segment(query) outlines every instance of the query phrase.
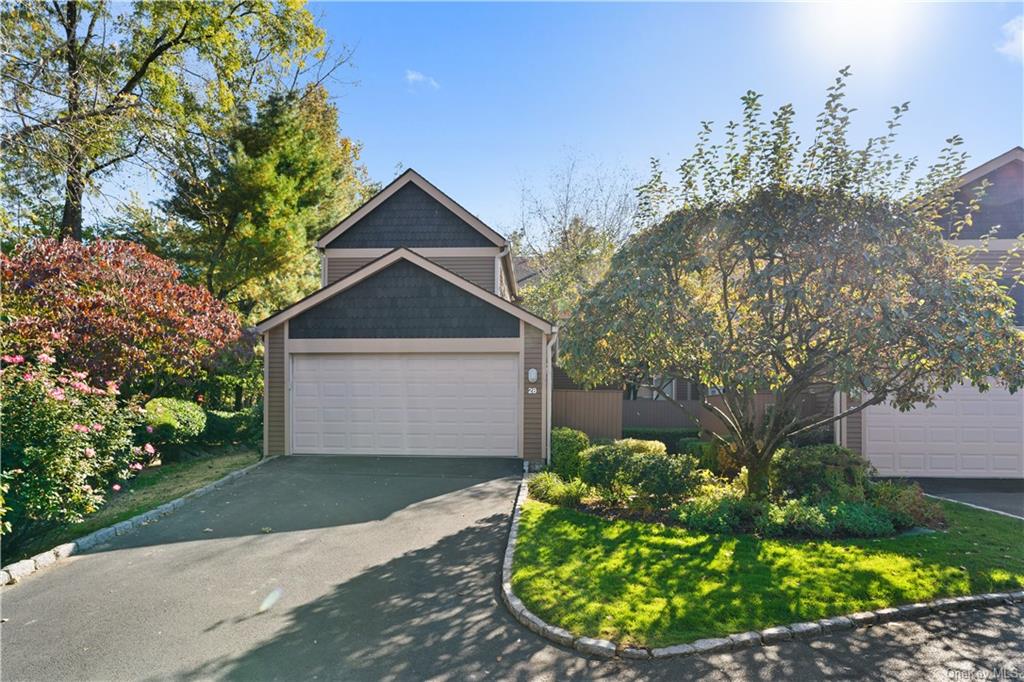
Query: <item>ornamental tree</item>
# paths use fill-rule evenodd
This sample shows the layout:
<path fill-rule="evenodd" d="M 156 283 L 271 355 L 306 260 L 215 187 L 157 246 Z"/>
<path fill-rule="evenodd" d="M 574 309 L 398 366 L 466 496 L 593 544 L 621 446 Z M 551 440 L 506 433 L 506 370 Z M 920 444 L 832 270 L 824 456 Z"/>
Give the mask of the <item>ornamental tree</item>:
<path fill-rule="evenodd" d="M 88 244 L 47 239 L 25 244 L 9 256 L 1 256 L 7 327 L 1 341 L 5 352 L 36 356 L 44 351 L 55 356 L 59 366 L 82 370 L 99 379 L 122 382 L 129 392 L 159 393 L 174 382 L 185 381 L 201 372 L 204 362 L 241 334 L 237 315 L 202 288 L 181 283 L 177 266 L 146 251 L 142 246 L 124 241 L 99 241 Z"/>
<path fill-rule="evenodd" d="M 711 414 L 725 425 L 716 437 L 748 471 L 748 494 L 763 496 L 773 453 L 784 441 L 878 404 L 888 403 L 905 411 L 962 381 L 984 390 L 997 383 L 1014 391 L 1024 385 L 1024 334 L 1014 327 L 1013 302 L 997 281 L 1002 273 L 971 262 L 970 251 L 956 246 L 956 233 L 970 222 L 976 199 L 960 204 L 952 197 L 965 160 L 955 136 L 923 177 L 912 183 L 916 159 L 902 159 L 892 148 L 905 106 L 896 107 L 886 133 L 855 149 L 846 141 L 851 110 L 844 103 L 845 70 L 831 88 L 812 141 L 803 152 L 792 128 L 794 109 L 783 105 L 768 123 L 761 116 L 760 95 L 746 94 L 742 124 L 728 123 L 722 143 L 712 143 L 712 125 L 705 123 L 693 154 L 680 164 L 680 184 L 671 187 L 654 161 L 652 179 L 639 192 L 647 223 L 616 255 L 608 272 L 584 300 L 564 331 L 560 363 L 580 383 L 636 382 L 666 374 L 697 381 L 702 387 L 700 420 Z M 811 387 L 825 383 L 853 396 L 848 408 L 836 415 L 811 414 L 800 408 Z M 685 407 L 657 386 L 663 397 Z"/>

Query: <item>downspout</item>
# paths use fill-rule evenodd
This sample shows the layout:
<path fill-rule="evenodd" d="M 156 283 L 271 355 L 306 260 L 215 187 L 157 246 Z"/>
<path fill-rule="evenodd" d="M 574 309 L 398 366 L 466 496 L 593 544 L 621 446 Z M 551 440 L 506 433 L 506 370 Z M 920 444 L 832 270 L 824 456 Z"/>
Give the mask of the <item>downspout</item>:
<path fill-rule="evenodd" d="M 510 253 L 510 246 L 506 244 L 495 257 L 494 276 L 494 294 L 501 296 L 501 262 L 502 258 Z"/>
<path fill-rule="evenodd" d="M 547 442 L 545 454 L 545 462 L 549 467 L 551 462 L 552 401 L 553 395 L 553 365 L 552 348 L 556 345 L 558 334 L 558 328 L 556 324 L 552 329 L 549 340 L 545 347 L 545 376 L 546 386 L 545 390 L 546 404 L 546 424 Z"/>

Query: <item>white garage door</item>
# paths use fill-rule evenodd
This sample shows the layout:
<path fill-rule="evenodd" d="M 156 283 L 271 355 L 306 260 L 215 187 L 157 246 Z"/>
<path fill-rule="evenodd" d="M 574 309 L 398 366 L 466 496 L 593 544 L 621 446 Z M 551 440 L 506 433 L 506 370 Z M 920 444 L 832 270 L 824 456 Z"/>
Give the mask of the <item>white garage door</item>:
<path fill-rule="evenodd" d="M 317 355 L 295 354 L 292 366 L 292 430 L 293 452 L 300 454 L 339 454 L 518 457 L 518 354 L 349 354 Z"/>
<path fill-rule="evenodd" d="M 1013 395 L 1002 389 L 994 388 L 984 393 L 971 386 L 959 386 L 937 398 L 934 408 L 921 407 L 902 413 L 889 407 L 877 406 L 864 411 L 864 450 L 881 475 L 898 476 L 984 478 L 1019 478 L 1024 476 L 1024 392 Z"/>

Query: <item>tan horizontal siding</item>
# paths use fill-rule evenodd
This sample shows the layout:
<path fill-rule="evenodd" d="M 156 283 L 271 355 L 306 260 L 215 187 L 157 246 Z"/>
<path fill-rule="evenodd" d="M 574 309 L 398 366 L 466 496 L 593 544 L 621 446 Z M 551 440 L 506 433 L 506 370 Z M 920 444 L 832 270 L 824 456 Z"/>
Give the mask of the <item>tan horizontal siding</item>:
<path fill-rule="evenodd" d="M 682 401 L 690 410 L 686 412 L 674 403 L 666 400 L 655 400 L 642 399 L 638 400 L 622 400 L 622 426 L 626 428 L 696 428 L 696 422 L 692 416 L 700 407 L 700 401 Z"/>
<path fill-rule="evenodd" d="M 1003 267 L 1007 270 L 1007 274 L 1018 272 L 1024 267 L 1024 250 L 1017 251 L 999 250 L 993 250 L 983 251 L 979 250 L 969 254 L 970 261 L 976 264 L 982 264 L 992 268 Z"/>
<path fill-rule="evenodd" d="M 495 276 L 495 258 L 490 256 L 482 256 L 456 257 L 440 256 L 430 258 L 433 262 L 490 291 L 494 292 Z"/>
<path fill-rule="evenodd" d="M 858 453 L 863 454 L 863 439 L 862 435 L 863 419 L 863 412 L 858 412 L 846 418 L 846 447 Z"/>
<path fill-rule="evenodd" d="M 522 366 L 524 391 L 523 398 L 523 412 L 524 434 L 523 452 L 526 459 L 541 459 L 543 455 L 542 445 L 543 441 L 543 408 L 542 397 L 544 393 L 543 379 L 544 375 L 543 358 L 543 336 L 540 330 L 526 324 L 524 338 L 524 366 Z M 527 375 L 530 368 L 536 368 L 539 380 L 532 384 L 528 381 Z M 537 387 L 537 392 L 531 395 L 527 390 L 531 387 Z"/>
<path fill-rule="evenodd" d="M 267 454 L 271 456 L 285 453 L 286 430 L 285 425 L 285 394 L 286 390 L 285 365 L 285 324 L 280 324 L 267 333 L 268 341 L 265 351 L 265 360 L 268 364 L 267 383 L 265 387 L 266 412 Z"/>
<path fill-rule="evenodd" d="M 575 389 L 554 389 L 553 393 L 552 416 L 552 425 L 573 428 L 585 432 L 591 439 L 606 438 L 616 439 L 621 438 L 622 413 L 623 403 L 620 390 L 599 390 L 591 391 Z"/>
<path fill-rule="evenodd" d="M 375 259 L 371 257 L 326 257 L 327 277 L 326 284 L 329 285 L 350 274 Z"/>

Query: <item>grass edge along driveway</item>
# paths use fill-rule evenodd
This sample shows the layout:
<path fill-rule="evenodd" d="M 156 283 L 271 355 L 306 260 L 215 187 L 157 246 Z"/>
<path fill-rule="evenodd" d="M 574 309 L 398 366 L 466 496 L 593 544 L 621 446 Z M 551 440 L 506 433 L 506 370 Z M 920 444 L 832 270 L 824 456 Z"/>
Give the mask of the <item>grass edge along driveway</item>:
<path fill-rule="evenodd" d="M 143 513 L 219 479 L 233 471 L 258 462 L 261 456 L 256 448 L 247 446 L 211 446 L 204 449 L 207 454 L 145 469 L 137 476 L 124 483 L 122 492 L 109 492 L 105 503 L 78 523 L 57 524 L 26 540 L 11 557 L 4 557 L 4 565 L 28 557 Z"/>
<path fill-rule="evenodd" d="M 1024 587 L 1024 521 L 944 502 L 950 526 L 947 532 L 868 540 L 761 540 L 753 536 L 701 534 L 659 524 L 607 519 L 531 500 L 524 505 L 514 560 L 513 591 L 536 615 L 577 635 L 605 638 L 638 646 L 657 647 L 709 637 L 943 597 L 1005 590 Z"/>

